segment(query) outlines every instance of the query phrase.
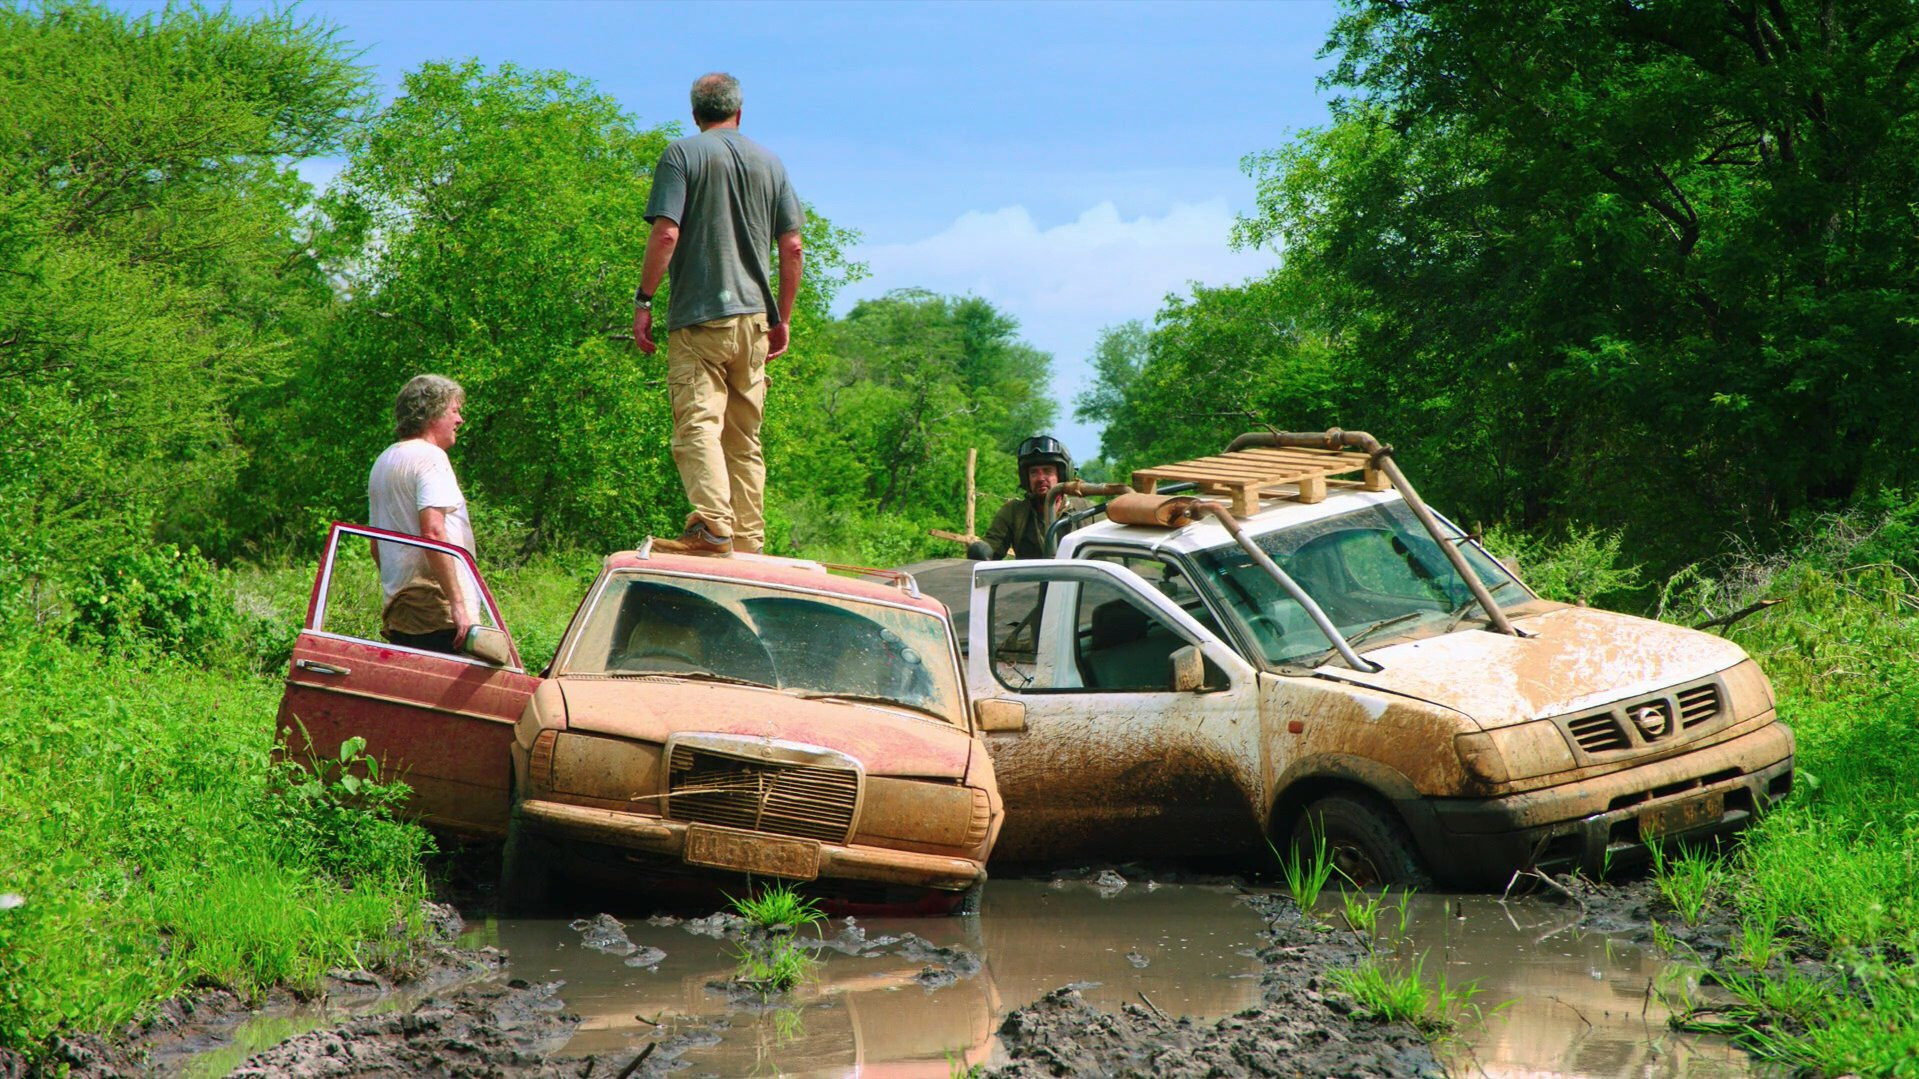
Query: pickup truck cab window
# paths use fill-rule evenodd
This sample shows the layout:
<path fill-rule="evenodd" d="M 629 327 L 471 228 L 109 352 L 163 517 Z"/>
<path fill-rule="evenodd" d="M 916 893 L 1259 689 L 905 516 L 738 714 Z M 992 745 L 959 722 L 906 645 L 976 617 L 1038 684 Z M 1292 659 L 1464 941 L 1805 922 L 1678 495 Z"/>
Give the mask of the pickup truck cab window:
<path fill-rule="evenodd" d="M 824 593 L 811 593 L 765 585 L 642 571 L 622 571 L 611 574 L 589 609 L 563 666 L 566 674 L 688 677 L 771 687 L 803 695 L 872 701 L 911 708 L 964 727 L 965 711 L 944 622 L 924 611 Z"/>
<path fill-rule="evenodd" d="M 1207 603 L 1185 570 L 1176 562 L 1168 558 L 1099 548 L 1082 555 L 1088 560 L 1106 562 L 1125 567 L 1178 606 L 1215 636 L 1226 638 Z"/>
<path fill-rule="evenodd" d="M 1348 641 L 1442 632 L 1474 614 L 1476 607 L 1470 588 L 1403 503 L 1393 502 L 1259 534 L 1256 543 L 1319 604 Z M 1237 545 L 1227 544 L 1199 552 L 1193 557 L 1207 583 L 1246 625 L 1261 659 L 1278 667 L 1326 654 L 1332 644 L 1298 604 Z M 1455 534 L 1469 564 L 1504 609 L 1533 599 L 1531 593 L 1465 536 Z"/>
<path fill-rule="evenodd" d="M 1131 692 L 1172 691 L 1172 654 L 1194 643 L 1134 594 L 1107 580 L 1047 583 L 1020 580 L 996 582 L 991 589 L 993 669 L 1002 686 L 1018 691 Z M 1207 661 L 1205 689 L 1223 688 L 1227 679 L 1217 665 Z"/>

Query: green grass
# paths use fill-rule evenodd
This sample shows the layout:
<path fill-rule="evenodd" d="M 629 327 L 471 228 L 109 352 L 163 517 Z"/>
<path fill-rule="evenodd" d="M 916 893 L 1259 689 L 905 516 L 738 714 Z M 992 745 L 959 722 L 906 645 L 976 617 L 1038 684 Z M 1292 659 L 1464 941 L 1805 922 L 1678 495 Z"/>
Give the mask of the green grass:
<path fill-rule="evenodd" d="M 788 991 L 813 977 L 819 960 L 796 940 L 798 930 L 819 925 L 826 919 L 814 901 L 804 898 L 786 884 L 764 886 L 744 898 L 727 897 L 733 911 L 762 932 L 745 938 L 738 946 L 736 980 L 759 989 L 764 994 Z"/>
<path fill-rule="evenodd" d="M 1481 1012 L 1473 1000 L 1480 992 L 1476 982 L 1460 986 L 1451 985 L 1443 973 L 1429 980 L 1424 973 L 1425 954 L 1397 964 L 1376 953 L 1353 967 L 1331 970 L 1326 974 L 1330 985 L 1352 998 L 1359 1016 L 1384 1022 L 1405 1021 L 1430 1038 L 1454 1030 L 1462 1017 L 1478 1018 Z"/>
<path fill-rule="evenodd" d="M 1755 1053 L 1791 1066 L 1831 1074 L 1910 1074 L 1919 1044 L 1919 786 L 1919 742 L 1912 725 L 1919 714 L 1919 588 L 1907 566 L 1918 556 L 1901 513 L 1883 519 L 1827 518 L 1811 526 L 1800 549 L 1778 558 L 1747 557 L 1679 575 L 1661 594 L 1666 617 L 1685 624 L 1768 597 L 1782 602 L 1739 623 L 1729 634 L 1760 662 L 1773 682 L 1782 718 L 1794 728 L 1798 751 L 1795 795 L 1761 821 L 1726 859 L 1686 854 L 1656 871 L 1660 888 L 1684 917 L 1695 920 L 1715 889 L 1738 917 L 1731 955 L 1713 973 L 1739 999 L 1738 1007 L 1716 1015 Z M 1810 978 L 1776 961 L 1795 948 L 1830 956 L 1829 976 Z"/>
<path fill-rule="evenodd" d="M 825 919 L 816 902 L 802 896 L 790 886 L 782 884 L 761 887 L 745 898 L 726 897 L 734 912 L 754 925 L 770 932 L 789 932 L 819 924 Z"/>
<path fill-rule="evenodd" d="M 1318 828 L 1313 828 L 1311 840 L 1311 849 L 1303 851 L 1296 846 L 1290 847 L 1284 855 L 1268 839 L 1268 845 L 1280 863 L 1283 878 L 1289 893 L 1303 918 L 1316 919 L 1315 909 L 1320 896 L 1335 869 L 1329 854 L 1325 837 Z"/>
<path fill-rule="evenodd" d="M 40 636 L 0 643 L 0 791 L 0 892 L 22 896 L 23 904 L 0 912 L 0 1044 L 30 1051 L 54 1030 L 103 1031 L 136 1017 L 147 1005 L 198 985 L 220 985 L 251 995 L 277 984 L 315 989 L 329 967 L 372 965 L 397 957 L 418 936 L 418 905 L 427 890 L 420 858 L 431 846 L 424 832 L 386 817 L 377 786 L 352 795 L 335 782 L 293 778 L 269 759 L 279 682 L 244 669 L 196 670 L 161 655 L 134 662 Z"/>
<path fill-rule="evenodd" d="M 1697 925 L 1703 917 L 1715 893 L 1723 889 L 1728 882 L 1729 874 L 1724 862 L 1715 854 L 1698 849 L 1682 847 L 1678 857 L 1672 859 L 1660 844 L 1650 846 L 1653 878 L 1661 894 L 1683 918 L 1687 925 Z"/>

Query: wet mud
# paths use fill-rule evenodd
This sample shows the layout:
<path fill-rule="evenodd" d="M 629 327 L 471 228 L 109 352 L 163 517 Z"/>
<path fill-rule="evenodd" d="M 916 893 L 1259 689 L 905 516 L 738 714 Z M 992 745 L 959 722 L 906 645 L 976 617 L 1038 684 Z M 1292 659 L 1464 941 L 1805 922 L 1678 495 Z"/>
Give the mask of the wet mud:
<path fill-rule="evenodd" d="M 1356 1018 L 1350 1004 L 1323 984 L 1326 971 L 1360 962 L 1366 951 L 1354 938 L 1324 931 L 1321 921 L 1302 919 L 1291 902 L 1270 894 L 1245 897 L 1268 921 L 1267 939 L 1255 954 L 1262 968 L 1258 1004 L 1211 1022 L 1173 1016 L 1147 997 L 1111 1012 L 1092 1008 L 1075 988 L 1063 988 L 1009 1014 L 999 1028 L 999 1039 L 1011 1062 L 993 1073 L 1010 1077 L 1081 1075 L 1148 1076 L 1444 1076 L 1445 1070 L 1424 1038 L 1405 1024 L 1380 1024 Z"/>
<path fill-rule="evenodd" d="M 1122 866 L 1051 880 L 995 880 L 979 918 L 837 919 L 803 941 L 818 963 L 809 979 L 789 992 L 768 994 L 735 978 L 736 955 L 757 931 L 726 913 L 694 918 L 596 914 L 569 920 L 480 920 L 453 938 L 453 918 L 442 915 L 442 943 L 411 971 L 336 972 L 322 1001 L 273 1000 L 260 1011 L 217 991 L 172 1004 L 127 1037 L 64 1042 L 57 1063 L 75 1075 L 458 1076 L 845 1075 L 868 1071 L 946 1077 L 975 1066 L 996 1075 L 1415 1076 L 1509 1074 L 1709 1076 L 1754 1074 L 1753 1062 L 1724 1041 L 1669 1030 L 1668 1002 L 1698 991 L 1698 972 L 1672 963 L 1652 943 L 1654 918 L 1710 963 L 1732 927 L 1683 927 L 1647 883 L 1502 904 L 1494 897 L 1416 896 L 1404 932 L 1383 945 L 1342 927 L 1335 897 L 1307 920 L 1282 895 L 1211 881 L 1175 883 Z M 1408 1026 L 1364 1019 L 1326 977 L 1371 955 L 1423 956 L 1428 975 L 1478 984 L 1484 1013 L 1436 1045 Z M 30 1074 L 19 1059 L 0 1057 L 0 1079 Z"/>

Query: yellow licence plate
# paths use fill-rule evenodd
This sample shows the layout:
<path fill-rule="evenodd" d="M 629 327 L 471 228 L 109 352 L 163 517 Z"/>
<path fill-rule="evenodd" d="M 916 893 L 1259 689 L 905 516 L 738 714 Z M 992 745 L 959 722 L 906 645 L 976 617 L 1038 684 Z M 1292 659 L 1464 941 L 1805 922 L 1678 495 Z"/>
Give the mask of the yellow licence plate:
<path fill-rule="evenodd" d="M 798 880 L 814 880 L 819 874 L 820 844 L 815 840 L 769 836 L 759 833 L 692 824 L 688 829 L 682 859 L 689 864 L 747 872 Z"/>
<path fill-rule="evenodd" d="M 1648 841 L 1716 822 L 1724 815 L 1724 792 L 1714 792 L 1705 795 L 1642 811 L 1639 816 L 1639 832 L 1642 841 Z"/>

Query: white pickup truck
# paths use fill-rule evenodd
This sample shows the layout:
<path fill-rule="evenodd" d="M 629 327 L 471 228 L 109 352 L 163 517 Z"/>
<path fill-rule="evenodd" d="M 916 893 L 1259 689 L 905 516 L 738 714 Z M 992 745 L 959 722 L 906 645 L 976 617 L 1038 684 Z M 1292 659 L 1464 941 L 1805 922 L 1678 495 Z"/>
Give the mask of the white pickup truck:
<path fill-rule="evenodd" d="M 1792 789 L 1793 736 L 1777 719 L 1768 679 L 1738 646 L 1711 634 L 1612 612 L 1545 601 L 1464 533 L 1426 508 L 1390 456 L 1370 435 L 1335 431 L 1244 435 L 1224 455 L 1136 472 L 1131 488 L 1083 488 L 1083 493 L 1115 495 L 1099 518 L 1059 537 L 1057 559 L 972 563 L 971 571 L 921 576 L 966 622 L 969 693 L 995 762 L 1007 814 L 995 861 L 1245 855 L 1323 835 L 1339 868 L 1356 883 L 1498 888 L 1523 868 L 1591 874 L 1647 856 L 1649 842 L 1702 842 L 1740 830 Z"/>

